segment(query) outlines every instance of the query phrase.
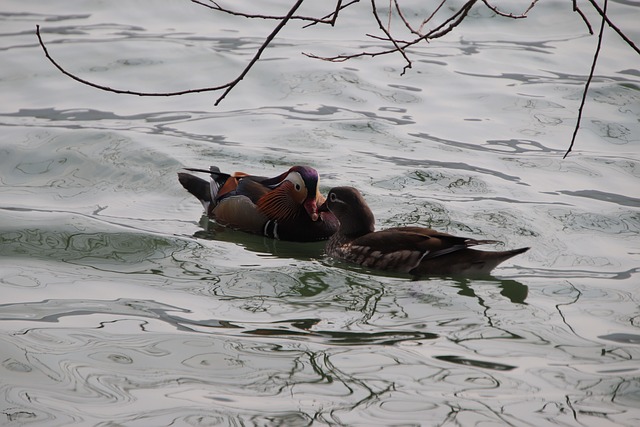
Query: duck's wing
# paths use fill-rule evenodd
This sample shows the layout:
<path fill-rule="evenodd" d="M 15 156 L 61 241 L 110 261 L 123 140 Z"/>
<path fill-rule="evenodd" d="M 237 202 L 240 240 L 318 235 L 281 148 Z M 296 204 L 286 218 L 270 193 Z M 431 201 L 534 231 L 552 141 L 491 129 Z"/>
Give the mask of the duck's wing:
<path fill-rule="evenodd" d="M 371 268 L 403 272 L 409 272 L 419 264 L 420 260 L 428 249 L 431 237 L 419 233 L 405 232 L 391 229 L 382 231 L 369 233 L 359 237 L 337 248 L 335 253 L 331 255 Z"/>
<path fill-rule="evenodd" d="M 427 259 L 435 258 L 467 249 L 471 246 L 498 242 L 490 240 L 478 240 L 455 236 L 430 229 L 419 227 L 397 227 L 367 234 L 351 241 L 348 250 L 343 252 L 343 258 L 367 267 L 404 272 L 410 272 Z"/>
<path fill-rule="evenodd" d="M 259 212 L 256 206 L 248 197 L 241 195 L 229 195 L 221 200 L 212 211 L 212 216 L 218 223 L 235 229 L 257 234 L 264 234 L 265 223 L 269 220 L 266 216 Z"/>
<path fill-rule="evenodd" d="M 416 276 L 427 275 L 443 275 L 464 276 L 487 275 L 497 266 L 503 262 L 519 254 L 526 252 L 529 248 L 527 247 L 503 251 L 483 251 L 472 249 L 472 247 L 487 244 L 503 244 L 499 241 L 486 239 L 482 240 L 456 236 L 429 229 L 417 227 L 403 227 L 389 230 L 396 237 L 388 241 L 392 242 L 395 238 L 397 249 L 403 246 L 413 248 L 415 254 L 422 250 L 422 255 L 412 269 L 406 271 Z M 389 247 L 394 248 L 393 243 Z"/>
<path fill-rule="evenodd" d="M 427 228 L 421 227 L 398 227 L 385 230 L 394 234 L 402 235 L 407 244 L 413 244 L 428 253 L 423 254 L 425 258 L 433 258 L 468 248 L 474 246 L 488 244 L 502 244 L 502 241 L 492 240 L 480 240 L 464 237 L 457 236 Z M 421 239 L 417 237 L 418 236 L 428 237 L 428 239 Z M 416 236 L 411 238 L 410 235 Z"/>
<path fill-rule="evenodd" d="M 235 189 L 231 194 L 236 195 L 244 196 L 248 198 L 255 204 L 257 204 L 259 200 L 269 193 L 271 190 L 263 185 L 258 181 L 247 177 L 238 180 L 237 185 Z"/>

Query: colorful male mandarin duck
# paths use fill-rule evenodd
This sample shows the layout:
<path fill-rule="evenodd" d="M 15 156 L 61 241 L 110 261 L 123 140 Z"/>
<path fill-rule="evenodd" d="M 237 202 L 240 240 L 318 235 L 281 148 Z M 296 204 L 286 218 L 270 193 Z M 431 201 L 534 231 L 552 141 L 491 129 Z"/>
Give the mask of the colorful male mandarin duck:
<path fill-rule="evenodd" d="M 329 256 L 369 268 L 410 274 L 414 276 L 437 275 L 459 276 L 486 275 L 500 263 L 529 249 L 525 248 L 496 252 L 475 250 L 469 248 L 476 245 L 502 243 L 494 240 L 478 240 L 455 236 L 422 227 L 401 227 L 391 228 L 381 231 L 374 231 L 374 216 L 359 191 L 351 187 L 337 187 L 330 190 L 327 200 L 318 208 L 321 212 L 327 210 L 333 212 L 340 222 L 339 230 L 327 242 L 326 251 Z"/>
<path fill-rule="evenodd" d="M 337 231 L 339 223 L 332 212 L 318 212 L 318 208 L 325 200 L 318 190 L 319 177 L 316 170 L 307 166 L 294 166 L 282 174 L 272 178 L 249 175 L 238 171 L 232 175 L 220 172 L 219 168 L 212 166 L 209 170 L 186 168 L 193 172 L 202 172 L 210 174 L 210 182 L 187 173 L 178 173 L 179 180 L 185 189 L 201 201 L 208 216 L 220 224 L 231 228 L 282 240 L 303 242 L 327 239 Z"/>

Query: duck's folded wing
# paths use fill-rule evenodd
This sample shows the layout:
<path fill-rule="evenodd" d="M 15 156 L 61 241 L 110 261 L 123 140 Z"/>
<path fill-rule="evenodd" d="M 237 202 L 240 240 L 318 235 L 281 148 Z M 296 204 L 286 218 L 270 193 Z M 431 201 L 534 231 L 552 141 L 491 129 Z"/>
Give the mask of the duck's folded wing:
<path fill-rule="evenodd" d="M 420 227 L 402 227 L 393 228 L 365 235 L 352 241 L 349 250 L 348 260 L 372 268 L 409 272 L 419 265 L 425 259 L 434 258 L 466 249 L 470 246 L 487 243 L 497 243 L 487 240 L 482 241 L 455 236 Z"/>
<path fill-rule="evenodd" d="M 231 195 L 238 195 L 245 196 L 255 204 L 265 195 L 271 190 L 264 186 L 259 182 L 252 179 L 243 178 L 239 180 L 237 186 Z"/>
<path fill-rule="evenodd" d="M 385 230 L 402 236 L 402 242 L 406 244 L 414 244 L 429 254 L 423 255 L 427 258 L 432 258 L 468 248 L 474 246 L 486 244 L 501 244 L 502 242 L 494 240 L 478 240 L 470 238 L 457 236 L 427 228 L 419 227 L 398 227 Z M 417 237 L 410 237 L 411 235 L 429 237 L 429 239 L 421 239 Z"/>
<path fill-rule="evenodd" d="M 428 236 L 415 233 L 389 230 L 365 234 L 349 243 L 348 248 L 342 255 L 343 259 L 371 268 L 404 272 L 408 272 L 417 266 L 424 255 L 432 238 Z"/>
<path fill-rule="evenodd" d="M 213 216 L 218 223 L 229 227 L 257 234 L 263 234 L 263 230 L 268 218 L 258 211 L 255 204 L 247 197 L 241 195 L 227 196 L 219 202 L 213 211 Z"/>

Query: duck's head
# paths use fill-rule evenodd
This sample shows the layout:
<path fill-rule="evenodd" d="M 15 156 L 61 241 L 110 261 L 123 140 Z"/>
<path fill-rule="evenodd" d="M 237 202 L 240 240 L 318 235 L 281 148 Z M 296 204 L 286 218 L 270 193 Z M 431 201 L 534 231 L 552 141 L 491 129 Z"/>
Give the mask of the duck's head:
<path fill-rule="evenodd" d="M 350 236 L 359 236 L 373 232 L 375 221 L 373 214 L 360 192 L 356 188 L 344 186 L 345 187 L 336 187 L 330 190 L 326 200 L 323 205 L 319 208 L 320 212 L 330 210 L 338 219 L 340 223 L 340 232 L 345 235 Z"/>
<path fill-rule="evenodd" d="M 319 174 L 315 169 L 307 166 L 293 166 L 289 171 L 286 179 L 290 179 L 294 184 L 294 188 L 296 201 L 302 204 L 310 218 L 315 222 L 319 216 L 317 202 L 319 196 Z"/>
<path fill-rule="evenodd" d="M 297 210 L 294 206 L 302 206 L 313 222 L 319 219 L 317 200 L 323 200 L 318 191 L 319 185 L 319 177 L 318 173 L 315 169 L 308 166 L 293 166 L 286 172 L 274 178 L 264 181 L 263 184 L 272 187 L 275 191 L 266 199 L 273 199 L 279 203 L 272 203 L 273 209 L 282 210 L 282 214 L 274 215 L 284 217 L 293 216 Z"/>

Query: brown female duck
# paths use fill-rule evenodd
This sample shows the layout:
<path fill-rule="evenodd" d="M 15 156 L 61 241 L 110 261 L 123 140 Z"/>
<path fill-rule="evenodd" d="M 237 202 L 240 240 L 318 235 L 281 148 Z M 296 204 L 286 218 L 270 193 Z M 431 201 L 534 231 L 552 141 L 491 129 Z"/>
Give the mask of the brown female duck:
<path fill-rule="evenodd" d="M 326 251 L 329 256 L 370 268 L 410 274 L 415 276 L 434 275 L 485 275 L 502 262 L 529 249 L 523 248 L 506 251 L 481 251 L 469 248 L 475 245 L 501 243 L 493 240 L 478 240 L 455 236 L 422 227 L 398 227 L 374 232 L 374 216 L 363 197 L 357 189 L 350 187 L 337 187 L 330 190 L 328 197 L 319 210 L 334 212 L 340 223 L 339 231 L 327 241 Z"/>
<path fill-rule="evenodd" d="M 318 190 L 319 177 L 316 170 L 307 166 L 294 166 L 285 172 L 273 178 L 249 175 L 241 172 L 230 174 L 220 172 L 219 168 L 212 166 L 209 170 L 189 168 L 185 169 L 192 172 L 202 172 L 210 175 L 210 182 L 191 174 L 182 172 L 178 173 L 179 180 L 185 189 L 201 201 L 208 216 L 220 224 L 232 228 L 277 239 L 301 242 L 323 240 L 334 234 L 338 227 L 338 221 L 331 212 L 318 212 L 318 208 L 325 200 Z"/>

